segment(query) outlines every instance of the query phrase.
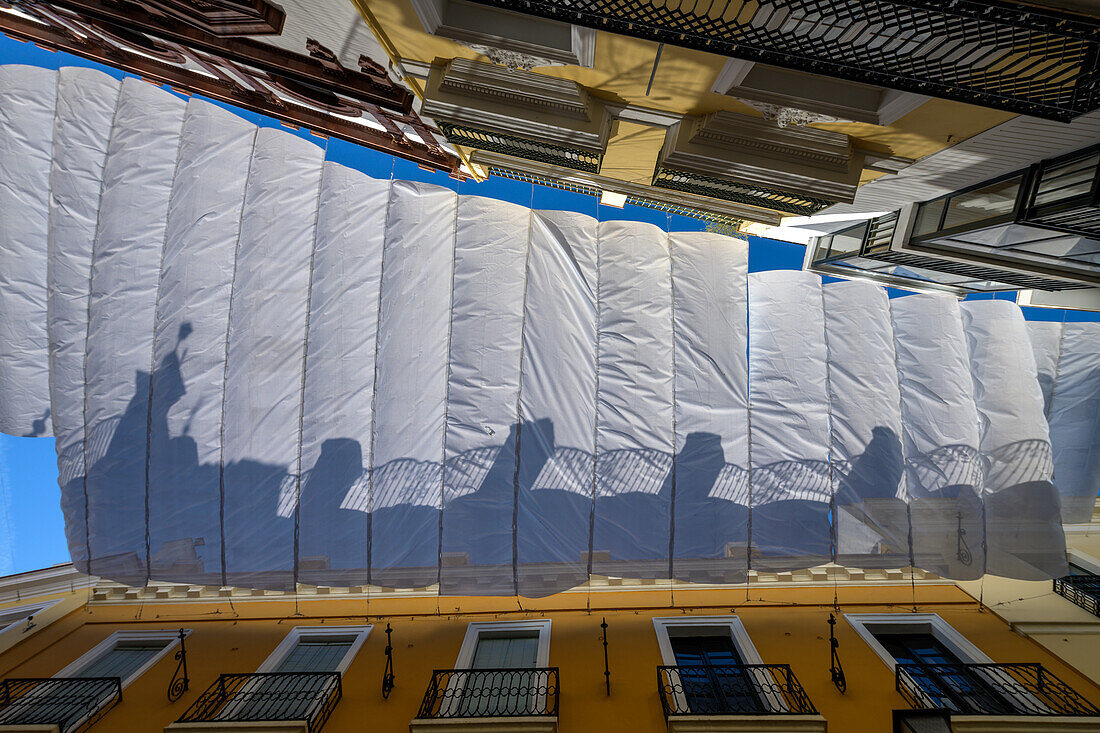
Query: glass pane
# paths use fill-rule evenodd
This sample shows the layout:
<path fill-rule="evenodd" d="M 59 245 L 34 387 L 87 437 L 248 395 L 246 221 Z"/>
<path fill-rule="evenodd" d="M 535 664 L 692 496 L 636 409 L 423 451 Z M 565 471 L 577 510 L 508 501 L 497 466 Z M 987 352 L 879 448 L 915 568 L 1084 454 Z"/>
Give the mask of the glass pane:
<path fill-rule="evenodd" d="M 939 223 L 946 201 L 944 198 L 919 205 L 913 232 L 914 235 L 922 235 L 937 231 L 939 228 Z"/>
<path fill-rule="evenodd" d="M 862 222 L 855 226 L 844 229 L 833 234 L 829 248 L 828 256 L 832 257 L 849 253 L 856 253 L 860 250 L 867 226 L 867 222 Z"/>
<path fill-rule="evenodd" d="M 329 672 L 336 671 L 339 664 L 353 643 L 354 639 L 348 638 L 328 638 L 320 639 L 301 639 L 292 651 L 281 661 L 275 671 L 280 672 Z"/>
<path fill-rule="evenodd" d="M 470 717 L 533 714 L 538 708 L 539 682 L 538 673 L 531 671 L 537 666 L 539 637 L 537 633 L 503 636 L 480 635 L 471 665 L 471 670 L 518 670 L 507 671 L 472 673 L 467 678 L 462 697 L 460 715 Z"/>
<path fill-rule="evenodd" d="M 678 668 L 677 672 L 689 710 L 694 713 L 707 714 L 762 711 L 762 706 L 740 657 L 728 635 L 710 635 L 706 636 L 670 636 L 670 641 Z"/>
<path fill-rule="evenodd" d="M 876 637 L 899 664 L 932 665 L 951 665 L 910 668 L 909 672 L 912 679 L 935 706 L 956 710 L 974 710 L 988 712 L 1009 712 L 1013 709 L 977 674 L 962 662 L 930 633 L 914 633 L 910 634 L 875 634 Z"/>
<path fill-rule="evenodd" d="M 943 229 L 947 229 L 1000 216 L 1012 214 L 1021 181 L 1020 176 L 978 189 L 950 197 Z"/>
<path fill-rule="evenodd" d="M 82 668 L 76 676 L 83 677 L 119 677 L 124 681 L 131 675 L 150 660 L 167 645 L 167 641 L 157 641 L 149 642 L 119 642 L 111 651 L 107 652 Z"/>
<path fill-rule="evenodd" d="M 1091 190 L 1097 171 L 1097 167 L 1100 162 L 1100 156 L 1093 156 L 1084 160 L 1077 161 L 1044 171 L 1038 187 L 1034 204 L 1039 205 L 1051 203 L 1087 193 Z"/>

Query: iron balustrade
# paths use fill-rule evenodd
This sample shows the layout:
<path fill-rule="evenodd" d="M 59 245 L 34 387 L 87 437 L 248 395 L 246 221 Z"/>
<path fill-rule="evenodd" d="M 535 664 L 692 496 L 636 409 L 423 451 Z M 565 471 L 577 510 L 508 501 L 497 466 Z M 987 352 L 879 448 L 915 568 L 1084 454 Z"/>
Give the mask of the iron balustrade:
<path fill-rule="evenodd" d="M 659 693 L 666 718 L 679 715 L 754 715 L 777 714 L 810 715 L 818 712 L 788 665 L 781 664 L 662 666 L 657 667 Z"/>
<path fill-rule="evenodd" d="M 61 733 L 72 733 L 85 730 L 97 721 L 121 700 L 121 679 L 117 677 L 75 678 L 16 678 L 0 681 L 0 726 L 56 725 Z"/>
<path fill-rule="evenodd" d="M 421 719 L 539 716 L 554 716 L 558 715 L 559 689 L 559 668 L 470 669 L 462 670 L 435 670 L 417 715 Z"/>
<path fill-rule="evenodd" d="M 738 0 L 659 2 L 655 0 L 473 0 L 478 3 L 649 40 L 777 66 L 1064 121 L 1100 107 L 1100 56 L 1096 34 L 1100 21 L 1081 15 L 1032 7 L 1019 7 L 995 0 L 761 0 L 749 3 Z"/>
<path fill-rule="evenodd" d="M 180 723 L 191 722 L 305 721 L 309 733 L 315 733 L 322 729 L 342 695 L 341 676 L 339 672 L 272 672 L 274 673 L 222 674 L 179 719 Z"/>
<path fill-rule="evenodd" d="M 896 688 L 913 709 L 945 709 L 956 715 L 1100 716 L 1099 709 L 1039 663 L 1021 663 L 999 664 L 995 663 L 961 664 L 897 664 L 896 669 Z"/>
<path fill-rule="evenodd" d="M 1053 584 L 1053 591 L 1095 615 L 1100 616 L 1100 575 L 1072 575 L 1054 579 Z"/>

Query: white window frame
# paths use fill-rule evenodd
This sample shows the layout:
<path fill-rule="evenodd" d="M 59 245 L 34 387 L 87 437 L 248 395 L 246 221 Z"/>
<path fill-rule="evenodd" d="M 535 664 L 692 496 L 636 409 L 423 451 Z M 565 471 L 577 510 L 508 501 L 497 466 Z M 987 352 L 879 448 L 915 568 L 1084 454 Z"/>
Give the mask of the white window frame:
<path fill-rule="evenodd" d="M 654 617 L 653 621 L 663 665 L 675 667 L 677 663 L 670 639 L 671 636 L 706 635 L 729 635 L 744 665 L 765 664 L 738 616 L 678 616 L 676 617 Z M 781 694 L 772 690 L 771 685 L 761 681 L 761 692 L 774 713 L 779 714 L 789 711 L 789 707 Z M 687 699 L 682 692 L 674 692 L 679 708 L 688 709 Z M 675 633 L 684 630 L 693 633 Z"/>
<path fill-rule="evenodd" d="M 256 670 L 257 673 L 269 673 L 274 671 L 285 658 L 298 644 L 300 640 L 315 637 L 348 636 L 352 635 L 356 637 L 335 670 L 342 676 L 351 663 L 371 632 L 373 625 L 356 626 L 322 625 L 320 626 L 296 626 L 291 629 L 279 644 Z"/>
<path fill-rule="evenodd" d="M 51 601 L 41 602 L 19 606 L 4 608 L 0 609 L 0 615 L 7 616 L 13 613 L 23 613 L 21 617 L 0 627 L 0 634 L 11 632 L 20 624 L 61 602 L 62 598 Z"/>
<path fill-rule="evenodd" d="M 1100 560 L 1093 556 L 1075 549 L 1069 549 L 1067 553 L 1067 562 L 1095 574 L 1100 575 Z"/>
<path fill-rule="evenodd" d="M 551 623 L 549 619 L 541 620 L 498 622 L 477 622 L 469 623 L 458 656 L 455 669 L 471 669 L 478 642 L 481 634 L 507 633 L 533 631 L 538 632 L 538 645 L 536 667 L 549 667 L 549 656 Z"/>
<path fill-rule="evenodd" d="M 535 667 L 540 668 L 549 667 L 549 656 L 551 629 L 551 619 L 498 622 L 469 622 L 455 665 L 455 670 L 471 670 L 477 647 L 482 634 L 506 634 L 528 632 L 538 632 L 538 642 Z M 444 715 L 454 714 L 462 703 L 462 695 L 458 690 L 462 676 L 452 676 L 447 686 L 448 693 L 444 699 L 441 711 Z M 545 694 L 539 694 L 534 704 L 535 709 L 543 707 Z"/>
<path fill-rule="evenodd" d="M 166 645 L 143 665 L 120 682 L 123 689 L 136 680 L 175 648 L 175 643 L 179 638 L 179 629 L 170 630 L 126 630 L 116 631 L 73 662 L 54 675 L 55 678 L 80 677 L 83 669 L 103 655 L 111 651 L 120 642 L 145 641 L 164 641 Z M 191 634 L 191 629 L 183 629 L 185 637 Z"/>
<path fill-rule="evenodd" d="M 897 662 L 873 634 L 875 630 L 892 626 L 900 630 L 923 632 L 929 633 L 964 664 L 990 664 L 995 662 L 938 615 L 934 613 L 891 613 L 887 614 L 844 614 L 846 619 L 856 632 L 896 675 Z M 988 680 L 1004 690 L 1011 690 L 1016 683 L 1009 675 L 993 670 L 981 674 L 994 679 Z M 1042 709 L 1047 706 L 1025 689 L 1015 689 L 1013 694 L 1025 698 L 1033 709 Z"/>

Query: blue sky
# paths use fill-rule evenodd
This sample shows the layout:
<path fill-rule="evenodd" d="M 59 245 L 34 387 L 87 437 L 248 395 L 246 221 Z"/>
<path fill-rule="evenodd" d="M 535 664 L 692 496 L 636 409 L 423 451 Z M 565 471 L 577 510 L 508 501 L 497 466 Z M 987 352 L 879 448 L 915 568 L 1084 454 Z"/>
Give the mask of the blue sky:
<path fill-rule="evenodd" d="M 0 575 L 36 569 L 69 560 L 61 511 L 54 440 L 43 438 L 18 438 L 0 434 Z M 632 205 L 620 209 L 599 205 L 594 197 L 494 177 L 483 183 L 455 181 L 444 174 L 423 171 L 416 164 L 336 139 L 325 141 L 299 130 L 299 134 L 327 147 L 327 158 L 375 176 L 432 182 L 466 194 L 475 194 L 506 200 L 539 209 L 561 209 L 582 212 L 603 220 L 620 219 L 647 221 L 672 231 L 703 230 L 705 222 Z M 49 52 L 31 44 L 21 43 L 0 34 L 0 63 L 34 65 L 49 68 L 64 66 L 91 66 L 121 78 L 121 72 L 66 54 Z M 802 246 L 750 237 L 749 266 L 752 271 L 779 269 L 801 269 L 804 252 Z M 1097 319 L 1100 314 L 1081 314 L 1048 309 L 1025 309 L 1025 316 L 1034 320 Z M 227 107 L 260 125 L 279 126 L 279 122 L 250 112 Z"/>

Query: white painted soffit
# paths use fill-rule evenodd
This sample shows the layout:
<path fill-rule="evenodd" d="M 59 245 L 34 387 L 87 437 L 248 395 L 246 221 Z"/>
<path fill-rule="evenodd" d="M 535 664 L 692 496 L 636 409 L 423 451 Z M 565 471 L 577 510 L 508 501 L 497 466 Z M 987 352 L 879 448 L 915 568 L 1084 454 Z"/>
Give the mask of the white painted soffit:
<path fill-rule="evenodd" d="M 1072 152 L 1100 141 L 1100 110 L 1076 118 L 1071 124 L 1019 116 L 946 149 L 930 155 L 894 175 L 883 176 L 859 187 L 853 204 L 838 204 L 824 210 L 823 214 L 845 214 L 897 210 L 907 203 L 925 201 L 1025 167 L 1041 160 Z"/>

